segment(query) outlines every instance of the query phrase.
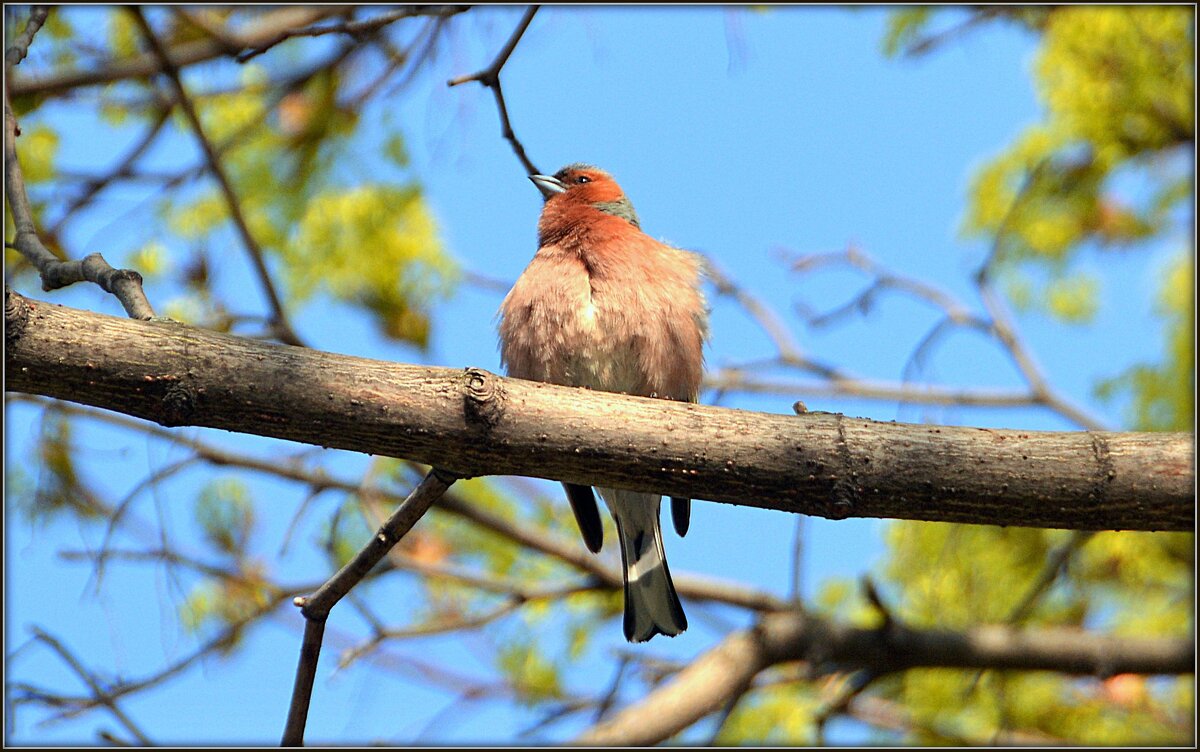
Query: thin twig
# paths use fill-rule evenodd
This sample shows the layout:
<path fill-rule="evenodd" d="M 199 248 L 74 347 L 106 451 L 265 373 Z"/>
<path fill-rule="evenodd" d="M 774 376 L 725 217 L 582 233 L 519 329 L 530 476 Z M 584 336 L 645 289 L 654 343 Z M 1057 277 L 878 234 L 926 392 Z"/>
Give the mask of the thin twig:
<path fill-rule="evenodd" d="M 929 349 L 952 327 L 967 328 L 984 332 L 997 342 L 1015 364 L 1028 389 L 1020 398 L 1011 393 L 1002 395 L 998 402 L 985 397 L 981 402 L 942 402 L 948 390 L 938 389 L 942 394 L 931 404 L 987 404 L 993 406 L 1028 405 L 1046 408 L 1088 430 L 1108 430 L 1102 422 L 1052 389 L 1019 336 L 1010 316 L 990 284 L 991 264 L 998 258 L 1000 242 L 1033 177 L 1041 168 L 1040 163 L 1030 175 L 1002 222 L 988 258 L 975 274 L 975 282 L 987 316 L 978 316 L 948 293 L 928 283 L 892 273 L 854 245 L 843 251 L 798 257 L 789 261 L 793 271 L 806 271 L 838 263 L 848 265 L 874 277 L 872 284 L 849 303 L 822 315 L 801 311 L 811 325 L 822 325 L 853 311 L 871 306 L 875 295 L 887 289 L 903 292 L 942 311 L 944 316 L 920 340 L 904 369 L 905 377 L 925 358 Z"/>
<path fill-rule="evenodd" d="M 799 608 L 803 608 L 802 602 L 803 580 L 803 567 L 805 543 L 805 524 L 806 516 L 797 514 L 795 523 L 791 556 L 791 581 L 789 599 Z"/>
<path fill-rule="evenodd" d="M 272 39 L 242 52 L 236 56 L 235 60 L 240 63 L 244 63 L 288 39 L 300 37 L 314 37 L 335 33 L 346 34 L 358 40 L 398 20 L 416 16 L 432 16 L 444 19 L 470 10 L 471 6 L 403 6 L 397 9 L 372 18 L 359 21 L 344 21 L 324 26 L 316 25 L 284 31 Z"/>
<path fill-rule="evenodd" d="M 1028 391 L 950 388 L 929 384 L 910 384 L 862 379 L 857 377 L 847 377 L 828 382 L 773 380 L 747 376 L 745 366 L 720 370 L 706 376 L 703 384 L 705 389 L 720 389 L 739 392 L 814 397 L 843 397 L 913 404 L 1006 408 L 1036 405 L 1033 395 Z"/>
<path fill-rule="evenodd" d="M 46 233 L 51 238 L 57 237 L 63 226 L 75 212 L 91 203 L 99 193 L 118 179 L 134 176 L 134 163 L 143 156 L 161 132 L 168 119 L 169 109 L 165 107 L 158 110 L 151 124 L 133 149 L 106 176 L 88 180 L 81 194 L 72 200 L 62 215 Z"/>
<path fill-rule="evenodd" d="M 4 92 L 4 152 L 6 193 L 13 218 L 15 235 L 10 247 L 16 249 L 37 268 L 45 291 L 57 289 L 85 280 L 93 282 L 117 298 L 131 318 L 146 320 L 153 318 L 155 314 L 142 289 L 142 277 L 138 272 L 128 269 L 113 269 L 98 252 L 91 254 L 80 261 L 62 261 L 45 246 L 37 231 L 16 149 L 16 140 L 20 130 L 9 99 L 9 90 L 6 85 Z M 46 6 L 34 6 L 28 25 L 5 54 L 6 80 L 14 66 L 24 59 L 35 34 L 45 21 L 49 10 Z"/>
<path fill-rule="evenodd" d="M 944 30 L 923 37 L 914 41 L 903 50 L 901 54 L 906 57 L 914 58 L 923 55 L 955 38 L 964 35 L 975 27 L 1000 15 L 1002 11 L 998 9 L 984 7 L 973 9 L 973 14 L 961 23 Z"/>
<path fill-rule="evenodd" d="M 85 668 L 75 656 L 55 638 L 37 627 L 33 629 L 34 637 L 50 646 L 87 686 L 97 704 L 102 705 L 144 746 L 152 746 L 152 742 L 120 708 L 111 693 L 104 690 L 95 676 Z"/>
<path fill-rule="evenodd" d="M 799 345 L 776 313 L 769 308 L 757 298 L 739 286 L 710 258 L 705 257 L 705 274 L 714 283 L 718 295 L 731 297 L 738 302 L 751 318 L 755 320 L 772 341 L 779 353 L 780 360 L 786 364 L 812 372 L 824 378 L 833 380 L 844 378 L 844 374 L 834 367 L 814 360 L 804 355 Z"/>
<path fill-rule="evenodd" d="M 7 49 L 5 55 L 6 75 L 15 66 L 19 64 L 27 56 L 29 47 L 34 37 L 44 24 L 47 19 L 50 10 L 49 6 L 36 5 L 31 7 L 30 16 L 25 28 L 14 40 L 13 45 Z"/>
<path fill-rule="evenodd" d="M 493 91 L 502 126 L 502 136 L 509 141 L 516 155 L 529 175 L 539 174 L 538 170 L 528 157 L 522 144 L 516 136 L 511 124 L 502 90 L 500 79 L 500 72 L 514 50 L 540 6 L 532 5 L 527 10 L 506 44 L 488 67 L 473 74 L 452 79 L 447 84 L 452 87 L 475 80 Z"/>
<path fill-rule="evenodd" d="M 1058 394 L 1052 389 L 1040 368 L 1018 335 L 1016 326 L 1010 313 L 991 283 L 993 267 L 1000 260 L 1002 243 L 1023 203 L 1028 197 L 1035 182 L 1051 162 L 1049 156 L 1036 164 L 1029 172 L 998 226 L 987 257 L 976 272 L 974 279 L 980 299 L 991 320 L 993 332 L 1022 374 L 1039 403 L 1043 404 L 1084 428 L 1094 431 L 1111 430 L 1110 428 Z"/>
<path fill-rule="evenodd" d="M 738 706 L 750 691 L 752 685 L 744 688 L 740 691 L 736 692 L 722 708 L 715 724 L 709 735 L 709 738 L 704 746 L 711 747 L 718 746 L 721 733 Z"/>
<path fill-rule="evenodd" d="M 1003 623 L 1009 625 L 1017 626 L 1026 620 L 1042 597 L 1066 570 L 1071 558 L 1094 536 L 1094 531 L 1073 531 L 1068 539 L 1048 554 L 1042 569 L 1037 578 L 1022 598 L 1012 610 Z M 970 695 L 976 688 L 986 670 L 982 669 L 976 672 L 964 693 L 964 698 Z"/>
<path fill-rule="evenodd" d="M 264 252 L 250 230 L 241 208 L 241 203 L 210 140 L 205 133 L 192 101 L 183 85 L 178 68 L 171 60 L 138 6 L 131 6 L 130 11 L 148 45 L 159 60 L 161 70 L 169 79 L 175 91 L 176 97 L 205 156 L 209 168 L 217 182 L 225 199 L 230 215 L 255 268 L 273 314 L 272 324 L 281 342 L 300 346 L 304 344 L 292 329 L 265 263 Z"/>
<path fill-rule="evenodd" d="M 413 526 L 456 480 L 455 476 L 433 469 L 404 501 L 364 548 L 336 574 L 309 597 L 297 597 L 294 602 L 301 610 L 306 622 L 294 687 L 282 741 L 284 746 L 295 746 L 303 744 L 305 726 L 327 617 L 337 602 L 368 574 L 371 570 Z"/>
<path fill-rule="evenodd" d="M 291 6 L 263 12 L 241 28 L 227 31 L 225 41 L 206 38 L 172 45 L 170 58 L 179 66 L 186 66 L 229 54 L 228 46 L 232 44 L 242 48 L 260 45 L 291 28 L 307 25 L 326 17 L 346 13 L 346 8 L 339 6 L 323 6 L 299 7 Z M 147 79 L 161 72 L 161 65 L 156 55 L 148 53 L 121 60 L 108 60 L 92 66 L 55 72 L 45 76 L 13 78 L 9 80 L 9 91 L 14 96 L 33 94 L 59 96 L 78 88 L 130 79 Z"/>

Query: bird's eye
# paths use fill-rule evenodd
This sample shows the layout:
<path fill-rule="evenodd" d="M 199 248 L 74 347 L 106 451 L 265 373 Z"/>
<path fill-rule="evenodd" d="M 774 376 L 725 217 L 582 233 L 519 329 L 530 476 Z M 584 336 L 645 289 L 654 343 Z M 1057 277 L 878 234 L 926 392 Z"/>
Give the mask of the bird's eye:
<path fill-rule="evenodd" d="M 575 178 L 575 182 L 579 184 L 583 184 L 591 182 L 591 178 L 590 178 L 585 175 L 580 175 Z"/>

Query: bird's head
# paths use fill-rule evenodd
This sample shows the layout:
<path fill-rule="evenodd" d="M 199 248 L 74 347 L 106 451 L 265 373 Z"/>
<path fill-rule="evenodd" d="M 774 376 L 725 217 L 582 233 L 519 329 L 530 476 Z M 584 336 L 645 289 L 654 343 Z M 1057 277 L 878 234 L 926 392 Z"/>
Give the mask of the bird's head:
<path fill-rule="evenodd" d="M 576 163 L 562 168 L 552 176 L 542 175 L 531 175 L 530 179 L 544 196 L 546 203 L 544 212 L 575 214 L 571 210 L 577 207 L 589 207 L 626 220 L 636 228 L 641 226 L 631 203 L 615 180 L 606 171 L 591 165 Z"/>

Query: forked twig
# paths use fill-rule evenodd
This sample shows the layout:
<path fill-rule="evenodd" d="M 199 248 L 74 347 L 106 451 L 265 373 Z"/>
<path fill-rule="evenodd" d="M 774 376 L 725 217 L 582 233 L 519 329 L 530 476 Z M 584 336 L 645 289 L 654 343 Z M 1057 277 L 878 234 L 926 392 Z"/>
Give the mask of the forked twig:
<path fill-rule="evenodd" d="M 493 91 L 502 125 L 502 136 L 509 141 L 516 155 L 529 175 L 539 174 L 538 170 L 528 157 L 522 144 L 515 134 L 510 121 L 500 81 L 500 72 L 528 27 L 540 6 L 532 5 L 527 10 L 507 42 L 490 66 L 473 74 L 452 79 L 447 83 L 450 87 L 473 81 L 477 81 Z"/>
<path fill-rule="evenodd" d="M 291 702 L 282 740 L 283 746 L 297 746 L 302 744 L 326 620 L 333 606 L 367 575 L 371 570 L 413 526 L 456 480 L 456 476 L 433 468 L 357 555 L 311 596 L 295 598 L 294 602 L 301 610 L 306 622 Z"/>
<path fill-rule="evenodd" d="M 145 320 L 153 318 L 155 314 L 142 289 L 142 277 L 138 272 L 127 269 L 113 269 L 99 253 L 92 253 L 80 261 L 62 261 L 46 247 L 37 231 L 16 149 L 16 140 L 20 129 L 10 103 L 8 87 L 4 88 L 4 168 L 6 193 L 13 218 L 15 234 L 10 246 L 19 252 L 37 268 L 45 291 L 57 289 L 85 280 L 90 281 L 117 297 L 131 318 Z M 45 6 L 33 6 L 28 24 L 5 54 L 5 77 L 7 81 L 13 67 L 23 60 L 34 37 L 48 16 L 49 8 Z"/>

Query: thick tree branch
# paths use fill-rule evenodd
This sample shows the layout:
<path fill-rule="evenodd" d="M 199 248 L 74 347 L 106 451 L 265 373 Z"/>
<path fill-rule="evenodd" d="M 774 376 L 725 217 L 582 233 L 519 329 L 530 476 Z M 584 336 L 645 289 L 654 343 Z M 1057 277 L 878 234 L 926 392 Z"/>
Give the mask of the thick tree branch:
<path fill-rule="evenodd" d="M 778 415 L 618 395 L 503 378 L 478 369 L 457 370 L 374 361 L 242 339 L 171 322 L 137 322 L 33 301 L 9 290 L 5 305 L 7 389 L 64 399 L 141 417 L 169 426 L 200 425 L 419 461 L 458 475 L 518 475 L 634 489 L 838 518 L 857 516 L 1081 529 L 1188 530 L 1194 529 L 1194 437 L 1183 433 L 1040 432 L 886 423 L 825 413 Z"/>
<path fill-rule="evenodd" d="M 1005 627 L 981 627 L 961 632 L 913 629 L 894 623 L 884 630 L 856 628 L 793 612 L 767 614 L 754 629 L 733 633 L 649 696 L 586 732 L 574 742 L 594 746 L 647 745 L 659 743 L 720 708 L 747 689 L 757 674 L 772 665 L 789 661 L 809 661 L 818 670 L 865 668 L 877 673 L 888 673 L 916 667 L 981 668 L 1052 671 L 1105 677 L 1121 673 L 1184 674 L 1194 670 L 1194 646 L 1189 638 L 1120 638 L 1067 629 L 1023 631 Z"/>

